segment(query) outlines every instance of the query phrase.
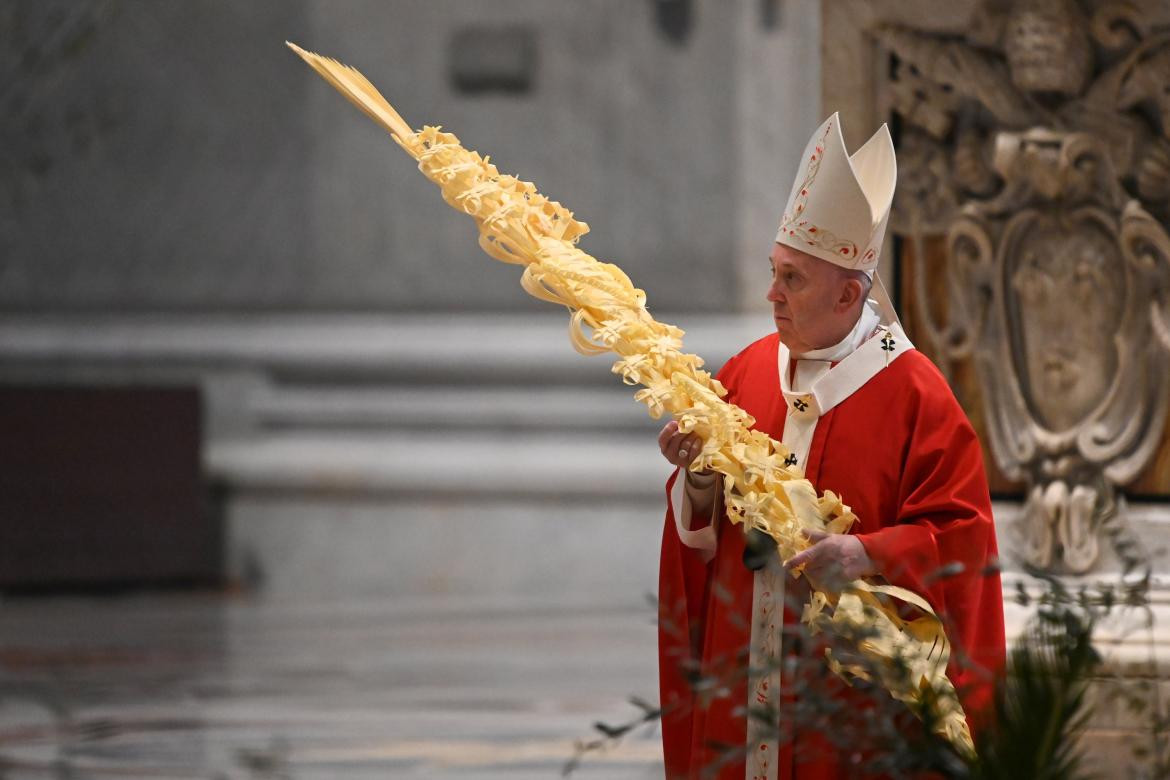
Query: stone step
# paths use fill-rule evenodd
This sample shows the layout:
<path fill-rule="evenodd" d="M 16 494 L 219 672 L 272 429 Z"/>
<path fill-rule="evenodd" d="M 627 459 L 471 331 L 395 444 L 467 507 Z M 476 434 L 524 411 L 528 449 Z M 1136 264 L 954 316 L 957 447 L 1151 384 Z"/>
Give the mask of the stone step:
<path fill-rule="evenodd" d="M 663 486 L 670 469 L 657 452 L 656 423 L 610 371 L 612 356 L 584 357 L 571 350 L 563 311 L 540 316 L 463 314 L 458 316 L 221 314 L 0 317 L 0 380 L 94 383 L 199 384 L 205 398 L 205 473 L 219 488 L 229 576 L 276 600 L 367 595 L 379 599 L 434 594 L 576 598 L 597 604 L 639 604 L 654 587 L 663 519 Z M 661 319 L 694 329 L 685 344 L 716 369 L 735 350 L 768 330 L 767 318 L 693 317 L 684 322 L 668 315 Z"/>
<path fill-rule="evenodd" d="M 643 435 L 589 432 L 492 434 L 488 432 L 385 431 L 376 433 L 301 430 L 213 443 L 206 453 L 206 469 L 223 489 L 229 577 L 275 598 L 470 594 L 510 596 L 532 593 L 604 603 L 636 604 L 655 589 L 658 549 L 662 533 L 664 481 L 672 469 L 659 455 L 652 430 Z"/>
<path fill-rule="evenodd" d="M 164 371 L 171 377 L 178 368 L 197 376 L 208 371 L 242 370 L 302 382 L 322 382 L 333 385 L 361 381 L 467 385 L 501 384 L 610 384 L 618 381 L 609 373 L 610 356 L 583 357 L 570 348 L 565 314 L 552 312 L 539 315 L 436 315 L 306 314 L 76 315 L 8 315 L 0 318 L 0 357 L 8 377 L 35 376 L 38 368 L 51 368 L 57 377 L 63 369 L 112 367 L 139 377 Z M 771 325 L 766 315 L 739 316 L 666 315 L 661 318 L 689 329 L 684 348 L 701 355 L 714 370 L 739 348 L 768 332 Z"/>
<path fill-rule="evenodd" d="M 509 435 L 537 430 L 548 432 L 565 431 L 620 432 L 651 435 L 665 422 L 652 420 L 644 406 L 633 400 L 633 388 L 557 387 L 456 387 L 440 385 L 427 387 L 316 387 L 267 385 L 249 398 L 249 414 L 258 428 L 269 430 L 372 430 L 493 431 Z"/>
<path fill-rule="evenodd" d="M 243 489 L 232 491 L 225 510 L 229 577 L 276 601 L 312 599 L 379 598 L 449 595 L 472 598 L 513 598 L 538 595 L 544 599 L 564 599 L 591 606 L 646 604 L 646 594 L 655 592 L 664 513 L 660 497 L 496 495 L 472 498 L 456 493 L 401 495 L 310 494 Z"/>
<path fill-rule="evenodd" d="M 660 495 L 671 467 L 662 460 L 652 430 L 642 435 L 583 433 L 556 433 L 492 434 L 485 432 L 438 433 L 397 431 L 373 434 L 349 432 L 283 433 L 210 443 L 205 454 L 205 465 L 211 478 L 233 489 L 303 494 L 425 496 L 609 496 L 644 497 Z"/>

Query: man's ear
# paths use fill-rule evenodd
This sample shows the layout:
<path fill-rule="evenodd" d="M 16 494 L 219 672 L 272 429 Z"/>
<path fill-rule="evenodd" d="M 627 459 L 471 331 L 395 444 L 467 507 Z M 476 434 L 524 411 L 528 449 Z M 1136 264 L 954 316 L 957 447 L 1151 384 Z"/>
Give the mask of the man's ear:
<path fill-rule="evenodd" d="M 864 292 L 860 281 L 851 277 L 847 277 L 842 285 L 838 300 L 834 308 L 837 313 L 844 313 L 856 305 L 863 296 Z"/>

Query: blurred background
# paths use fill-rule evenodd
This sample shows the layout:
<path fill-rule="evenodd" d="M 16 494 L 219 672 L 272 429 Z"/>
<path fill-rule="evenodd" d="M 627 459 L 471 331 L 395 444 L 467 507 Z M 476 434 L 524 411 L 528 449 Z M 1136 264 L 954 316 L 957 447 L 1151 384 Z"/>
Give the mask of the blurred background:
<path fill-rule="evenodd" d="M 712 369 L 773 326 L 766 306 L 767 254 L 806 138 L 830 111 L 840 111 L 850 149 L 890 120 L 900 152 L 900 192 L 883 273 L 916 344 L 940 365 L 984 439 L 1010 587 L 1028 583 L 1015 561 L 1085 584 L 1125 571 L 1128 552 L 1109 545 L 1124 524 L 1155 573 L 1167 569 L 1161 540 L 1170 538 L 1170 434 L 1167 429 L 1170 149 L 1158 89 L 1170 12 L 1162 3 L 801 0 L 6 0 L 0 7 L 0 654 L 0 777 L 324 778 L 556 776 L 597 721 L 624 722 L 657 700 L 654 596 L 665 476 L 653 421 L 608 370 L 609 361 L 572 352 L 565 315 L 522 293 L 517 272 L 480 252 L 472 221 L 448 208 L 406 155 L 286 48 L 285 39 L 358 67 L 413 125 L 440 124 L 592 225 L 581 247 L 629 272 L 658 318 L 679 325 Z M 1093 247 L 1074 269 L 1003 236 L 1005 213 L 1065 214 L 1054 160 L 1090 137 L 1114 178 L 1075 191 L 1108 194 Z M 659 737 L 651 724 L 580 764 L 581 777 L 661 777 Z M 1046 280 L 1124 275 L 1120 293 L 1084 302 L 1062 287 L 1045 302 L 994 281 L 1025 267 Z M 1125 643 L 1120 675 L 1160 680 L 1160 669 L 1158 637 Z M 1145 208 L 1148 263 L 1132 261 L 1129 200 Z M 1056 431 L 1057 449 L 1018 446 L 1003 431 Z M 1076 230 L 1037 222 L 1024 234 L 1060 237 Z M 1099 730 L 1114 735 L 1134 724 L 1112 712 Z"/>
<path fill-rule="evenodd" d="M 290 54 L 285 37 L 363 68 L 410 121 L 444 125 L 596 226 L 585 248 L 620 263 L 645 288 L 655 313 L 692 327 L 713 364 L 771 323 L 766 314 L 741 327 L 738 314 L 762 309 L 769 235 L 805 137 L 817 121 L 817 14 L 790 8 L 784 26 L 755 7 L 737 14 L 672 3 L 422 3 L 111 3 L 15 3 L 7 5 L 6 204 L 0 294 L 8 319 L 4 337 L 5 374 L 21 383 L 190 392 L 199 414 L 167 431 L 173 412 L 160 410 L 153 447 L 197 447 L 201 483 L 213 485 L 225 557 L 203 564 L 273 595 L 529 592 L 534 588 L 597 601 L 652 590 L 655 523 L 598 513 L 592 501 L 657 500 L 653 430 L 600 360 L 582 360 L 567 345 L 562 314 L 520 292 L 517 275 L 479 252 L 472 222 L 445 206 L 407 157 Z M 605 578 L 586 560 L 602 554 L 625 556 Z M 145 419 L 150 401 L 127 397 L 126 416 Z M 539 561 L 517 539 L 549 538 Z M 774 48 L 748 61 L 739 39 Z M 615 546 L 609 533 L 630 534 L 639 546 Z M 568 492 L 590 500 L 562 505 L 555 500 Z M 93 436 L 110 446 L 119 425 Z M 436 568 L 435 554 L 458 558 Z M 754 67 L 765 54 L 773 70 Z"/>
<path fill-rule="evenodd" d="M 523 294 L 517 273 L 480 252 L 473 223 L 445 205 L 407 156 L 284 47 L 285 39 L 359 67 L 413 125 L 441 124 L 593 225 L 582 247 L 622 266 L 646 291 L 654 314 L 689 330 L 687 345 L 714 366 L 772 326 L 763 298 L 769 246 L 802 147 L 819 120 L 819 7 L 810 2 L 313 1 L 10 0 L 0 8 L 0 361 L 4 463 L 0 492 L 0 776 L 223 777 L 554 776 L 596 720 L 629 718 L 628 695 L 657 701 L 654 611 L 665 465 L 655 446 L 657 427 L 600 359 L 579 357 L 568 344 L 565 315 Z M 579 771 L 606 777 L 661 774 L 654 730 Z"/>

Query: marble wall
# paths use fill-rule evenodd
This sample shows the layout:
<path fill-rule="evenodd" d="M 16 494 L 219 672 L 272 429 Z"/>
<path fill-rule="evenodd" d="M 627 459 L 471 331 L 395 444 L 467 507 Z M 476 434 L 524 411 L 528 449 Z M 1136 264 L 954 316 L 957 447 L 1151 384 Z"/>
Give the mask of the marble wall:
<path fill-rule="evenodd" d="M 662 471 L 651 422 L 601 363 L 576 356 L 565 341 L 563 313 L 522 293 L 516 271 L 482 255 L 472 222 L 448 208 L 395 144 L 285 48 L 286 38 L 359 67 L 412 123 L 440 123 L 509 171 L 530 179 L 595 227 L 584 248 L 629 270 L 662 318 L 693 330 L 686 343 L 713 366 L 772 327 L 763 299 L 767 252 L 807 135 L 819 122 L 819 4 L 813 0 L 281 0 L 154 2 L 143 0 L 10 0 L 0 10 L 0 213 L 0 384 L 187 386 L 201 389 L 204 413 L 203 471 L 224 516 L 228 576 L 275 596 L 526 591 L 638 601 L 654 584 Z M 471 580 L 433 577 L 422 550 L 450 531 L 452 555 L 472 550 L 489 573 Z M 573 542 L 538 560 L 517 556 L 516 539 L 553 533 L 585 506 L 610 507 L 593 525 L 577 524 Z M 584 479 L 570 496 L 516 488 L 514 463 L 541 453 L 550 484 Z M 402 473 L 447 458 L 475 466 L 477 494 L 452 498 L 440 468 L 423 468 L 424 484 Z M 489 515 L 490 535 L 460 532 Z M 417 455 L 426 440 L 441 445 L 429 462 Z M 575 442 L 554 458 L 550 442 Z M 582 452 L 599 468 L 582 472 Z M 487 81 L 504 89 L 466 91 Z"/>
<path fill-rule="evenodd" d="M 818 3 L 694 0 L 685 28 L 667 30 L 660 3 L 625 0 L 397 0 L 157 3 L 140 0 L 94 0 L 86 4 L 17 0 L 5 11 L 13 28 L 2 66 L 21 85 L 19 106 L 8 105 L 5 217 L 0 223 L 0 306 L 20 311 L 230 311 L 537 310 L 540 305 L 517 293 L 515 275 L 482 257 L 470 222 L 448 209 L 398 149 L 283 47 L 286 37 L 361 68 L 411 122 L 442 124 L 510 171 L 532 180 L 595 227 L 584 248 L 627 268 L 660 310 L 730 311 L 754 305 L 764 281 L 763 257 L 805 137 L 818 120 Z M 519 27 L 532 43 L 533 65 L 528 91 L 463 93 L 450 76 L 461 32 Z M 87 9 L 93 25 L 77 40 L 60 34 Z M 29 50 L 53 67 L 29 68 Z"/>

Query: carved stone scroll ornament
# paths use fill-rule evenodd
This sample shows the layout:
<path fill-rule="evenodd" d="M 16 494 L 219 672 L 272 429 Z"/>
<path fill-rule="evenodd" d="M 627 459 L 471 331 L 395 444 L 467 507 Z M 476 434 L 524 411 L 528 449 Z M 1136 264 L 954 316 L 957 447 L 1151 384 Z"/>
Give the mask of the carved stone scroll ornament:
<path fill-rule="evenodd" d="M 1159 444 L 1170 399 L 1170 350 L 1160 337 L 1170 274 L 1170 234 L 1134 199 L 1117 208 L 1124 194 L 1115 183 L 1108 156 L 1090 135 L 1035 132 L 1001 135 L 996 166 L 1011 185 L 993 202 L 966 205 L 952 224 L 948 239 L 953 288 L 983 387 L 988 431 L 997 465 L 1010 477 L 1030 485 L 1024 512 L 1025 559 L 1039 567 L 1085 573 L 1098 561 L 1100 528 L 1117 510 L 1117 487 L 1136 477 Z"/>
<path fill-rule="evenodd" d="M 1170 218 L 1170 30 L 1154 25 L 1153 0 L 986 0 L 961 34 L 939 35 L 900 25 L 881 25 L 872 33 L 895 57 L 887 102 L 903 119 L 895 232 L 908 239 L 918 262 L 926 259 L 925 236 L 948 235 L 946 318 L 933 315 L 923 269 L 914 274 L 914 293 L 926 330 L 915 338 L 928 345 L 948 378 L 956 361 L 972 359 L 980 382 L 992 454 L 1005 475 L 1029 486 L 1024 512 L 1025 559 L 1045 569 L 1086 572 L 1097 562 L 1102 524 L 1119 513 L 1118 487 L 1138 476 L 1159 446 L 1170 399 L 1170 241 L 1165 226 Z"/>

